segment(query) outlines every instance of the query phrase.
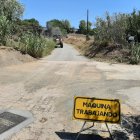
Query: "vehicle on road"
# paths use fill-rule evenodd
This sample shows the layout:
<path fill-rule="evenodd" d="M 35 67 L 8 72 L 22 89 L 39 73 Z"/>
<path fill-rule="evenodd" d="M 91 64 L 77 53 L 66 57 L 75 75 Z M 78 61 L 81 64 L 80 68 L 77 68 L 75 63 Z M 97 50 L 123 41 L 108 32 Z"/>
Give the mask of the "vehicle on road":
<path fill-rule="evenodd" d="M 62 36 L 56 35 L 53 36 L 55 43 L 56 41 L 56 47 L 64 48 L 63 47 L 63 41 Z"/>

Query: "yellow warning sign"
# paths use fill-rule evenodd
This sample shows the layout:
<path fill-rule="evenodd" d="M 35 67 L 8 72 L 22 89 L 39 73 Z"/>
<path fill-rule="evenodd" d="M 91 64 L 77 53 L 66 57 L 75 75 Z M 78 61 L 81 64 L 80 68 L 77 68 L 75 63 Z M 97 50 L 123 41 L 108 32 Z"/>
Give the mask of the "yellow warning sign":
<path fill-rule="evenodd" d="M 74 105 L 74 109 L 73 114 L 74 119 L 86 120 L 89 121 L 98 121 L 105 122 L 116 123 L 120 123 L 120 104 L 119 100 L 100 99 L 94 98 L 79 97 L 75 97 Z"/>

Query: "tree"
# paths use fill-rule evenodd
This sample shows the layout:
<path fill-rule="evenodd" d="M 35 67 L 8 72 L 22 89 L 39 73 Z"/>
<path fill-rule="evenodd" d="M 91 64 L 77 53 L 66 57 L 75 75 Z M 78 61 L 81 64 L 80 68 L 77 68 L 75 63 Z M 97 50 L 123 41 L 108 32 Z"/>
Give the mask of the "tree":
<path fill-rule="evenodd" d="M 30 25 L 36 26 L 40 26 L 39 23 L 39 21 L 38 21 L 34 18 L 30 19 L 27 19 L 23 20 L 23 23 Z"/>
<path fill-rule="evenodd" d="M 64 20 L 63 22 L 62 20 L 63 25 L 67 32 L 68 34 L 70 32 L 71 26 L 70 22 L 68 20 Z"/>
<path fill-rule="evenodd" d="M 92 36 L 96 34 L 96 29 L 94 28 L 90 30 L 89 35 Z"/>
<path fill-rule="evenodd" d="M 7 19 L 5 16 L 0 16 L 0 45 L 6 45 L 6 41 L 9 34 L 10 36 L 11 27 L 12 25 L 10 21 L 8 20 Z"/>
<path fill-rule="evenodd" d="M 51 35 L 52 31 L 52 24 L 49 22 L 46 23 L 47 31 L 49 36 L 53 36 Z"/>
<path fill-rule="evenodd" d="M 91 28 L 92 24 L 91 22 L 88 22 L 88 34 L 90 35 L 94 34 L 93 33 Z M 86 27 L 87 29 L 87 24 Z M 87 35 L 87 30 L 86 33 Z"/>
<path fill-rule="evenodd" d="M 40 35 L 42 31 L 42 27 L 40 26 L 39 21 L 35 20 L 37 19 L 32 18 L 32 19 L 18 20 L 17 24 L 18 26 L 18 30 L 17 30 L 19 33 L 20 34 L 23 32 L 31 32 L 31 33 Z"/>
<path fill-rule="evenodd" d="M 60 21 L 62 20 L 53 19 L 53 20 L 48 21 L 46 24 L 49 35 L 50 36 L 52 36 L 52 30 L 55 30 L 53 29 L 57 27 L 58 28 L 59 28 L 62 34 L 63 35 L 64 35 L 70 32 L 70 28 L 71 28 L 70 22 L 68 20 L 64 20 Z"/>
<path fill-rule="evenodd" d="M 6 41 L 9 35 L 12 34 L 12 31 L 13 33 L 16 27 L 16 21 L 20 18 L 23 13 L 24 9 L 22 5 L 16 0 L 0 0 L 0 43 L 4 45 L 6 44 Z"/>
<path fill-rule="evenodd" d="M 52 36 L 55 35 L 60 35 L 61 37 L 62 33 L 59 27 L 56 27 L 52 28 L 52 34 L 51 32 Z"/>
<path fill-rule="evenodd" d="M 81 20 L 79 26 L 79 33 L 84 34 L 86 33 L 86 21 L 85 20 Z"/>
<path fill-rule="evenodd" d="M 49 35 L 49 36 L 53 36 L 57 29 L 58 32 L 58 29 L 61 31 L 63 27 L 63 26 L 62 22 L 56 19 L 52 20 L 51 20 L 46 23 L 47 28 Z"/>
<path fill-rule="evenodd" d="M 87 22 L 85 20 L 81 20 L 79 26 L 79 33 L 82 34 L 87 34 Z M 92 23 L 90 22 L 88 22 L 88 30 L 89 34 L 90 34 Z"/>
<path fill-rule="evenodd" d="M 127 41 L 125 40 L 126 36 L 127 24 L 128 15 L 126 14 L 115 14 L 112 16 L 110 16 L 107 12 L 105 19 L 99 18 L 96 19 L 96 23 L 95 25 L 97 30 L 96 35 L 96 40 L 105 41 L 107 41 L 113 43 L 123 44 Z"/>
<path fill-rule="evenodd" d="M 15 21 L 21 17 L 23 13 L 24 9 L 22 4 L 21 6 L 21 2 L 20 4 L 17 0 L 0 0 L 0 15 L 4 15 L 9 21 Z"/>

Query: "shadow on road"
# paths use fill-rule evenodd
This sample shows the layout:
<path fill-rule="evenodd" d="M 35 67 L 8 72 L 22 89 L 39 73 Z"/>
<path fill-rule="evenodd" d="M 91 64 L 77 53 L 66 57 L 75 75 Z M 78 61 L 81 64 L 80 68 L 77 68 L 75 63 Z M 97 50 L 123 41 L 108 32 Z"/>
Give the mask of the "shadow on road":
<path fill-rule="evenodd" d="M 114 139 L 115 140 L 129 140 L 129 138 L 125 132 L 120 132 L 122 131 L 115 130 L 115 132 L 114 130 L 112 135 Z"/>
<path fill-rule="evenodd" d="M 122 128 L 124 128 L 129 134 L 133 134 L 135 139 L 136 139 L 140 140 L 140 115 L 122 115 L 122 126 L 121 124 Z"/>
<path fill-rule="evenodd" d="M 122 117 L 121 126 L 119 127 L 123 128 L 124 131 L 118 130 L 112 130 L 112 136 L 114 140 L 127 140 L 131 139 L 128 137 L 133 134 L 134 140 L 140 140 L 140 115 L 122 115 Z M 93 134 L 80 134 L 80 136 L 78 140 L 112 140 L 109 138 L 104 138 L 97 134 L 93 132 L 91 133 Z M 65 132 L 55 132 L 61 140 L 75 140 L 75 139 L 77 135 L 77 133 Z"/>
<path fill-rule="evenodd" d="M 104 138 L 96 134 L 80 134 L 79 139 L 77 140 L 110 140 L 110 138 Z M 77 133 L 63 132 L 55 132 L 58 136 L 60 139 L 65 140 L 75 140 L 76 136 L 77 138 Z"/>

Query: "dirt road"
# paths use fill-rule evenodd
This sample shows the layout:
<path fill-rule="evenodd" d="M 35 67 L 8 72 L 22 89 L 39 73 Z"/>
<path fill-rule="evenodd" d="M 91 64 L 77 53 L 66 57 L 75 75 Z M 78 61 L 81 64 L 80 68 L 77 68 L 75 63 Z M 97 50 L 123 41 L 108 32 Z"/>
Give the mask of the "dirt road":
<path fill-rule="evenodd" d="M 53 53 L 48 57 L 41 59 L 41 60 L 29 63 L 7 67 L 0 67 L 0 109 L 10 109 L 25 110 L 30 111 L 33 115 L 35 119 L 33 123 L 19 131 L 19 132 L 6 139 L 11 140 L 53 140 L 68 139 L 67 136 L 61 135 L 60 136 L 60 132 L 68 132 L 73 133 L 77 132 L 81 128 L 82 122 L 72 120 L 72 116 L 73 104 L 74 96 L 85 96 L 102 98 L 119 99 L 121 100 L 122 110 L 122 114 L 133 114 L 140 115 L 140 100 L 139 102 L 140 96 L 139 92 L 140 90 L 140 66 L 125 65 L 119 64 L 113 64 L 91 61 L 79 55 L 79 54 L 74 48 L 69 45 L 65 44 L 63 49 L 59 48 L 55 49 Z M 105 128 L 104 124 L 96 124 L 95 128 L 101 129 Z M 116 128 L 120 129 L 119 126 L 115 126 L 109 125 L 110 129 Z M 106 136 L 100 132 L 100 138 Z M 105 134 L 108 136 L 108 133 Z"/>

